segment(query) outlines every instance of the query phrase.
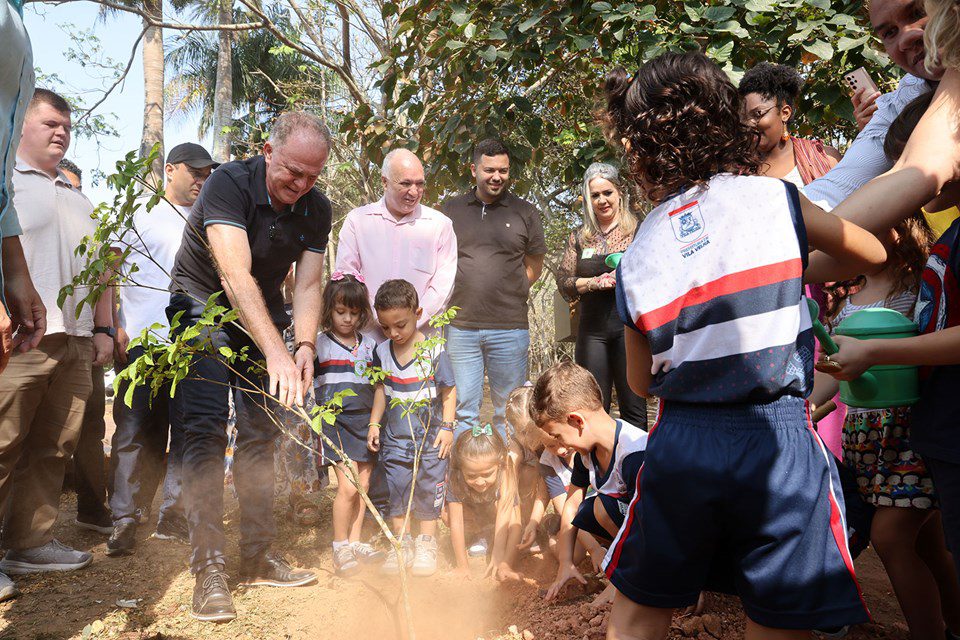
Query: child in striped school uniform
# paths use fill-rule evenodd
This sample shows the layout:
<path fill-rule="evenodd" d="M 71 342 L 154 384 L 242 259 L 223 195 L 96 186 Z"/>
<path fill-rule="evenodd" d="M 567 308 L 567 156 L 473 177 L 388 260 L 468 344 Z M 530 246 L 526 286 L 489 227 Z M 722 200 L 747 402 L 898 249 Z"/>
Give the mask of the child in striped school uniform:
<path fill-rule="evenodd" d="M 411 520 L 418 522 L 420 535 L 414 540 L 408 530 L 402 534 L 402 555 L 391 548 L 382 569 L 383 573 L 394 574 L 401 572 L 401 563 L 410 568 L 413 576 L 429 576 L 437 571 L 437 524 L 444 502 L 448 456 L 453 443 L 456 408 L 456 388 L 450 358 L 442 344 L 435 345 L 427 352 L 424 348 L 425 335 L 417 328 L 422 313 L 417 292 L 411 283 L 400 278 L 383 282 L 373 300 L 378 322 L 387 339 L 375 349 L 373 365 L 383 370 L 384 378 L 376 387 L 368 428 L 367 445 L 372 452 L 379 452 L 379 461 L 388 493 L 388 502 L 385 512 L 396 535 L 402 532 L 409 504 Z M 386 424 L 380 425 L 384 415 L 388 416 Z M 425 406 L 413 406 L 425 401 Z"/>
<path fill-rule="evenodd" d="M 608 638 L 666 638 L 674 608 L 692 606 L 703 588 L 737 593 L 747 613 L 746 640 L 809 638 L 809 630 L 866 622 L 869 618 L 853 570 L 843 519 L 843 504 L 835 465 L 812 426 L 805 399 L 812 386 L 814 341 L 802 283 L 842 279 L 879 270 L 887 255 L 875 236 L 810 204 L 791 183 L 760 176 L 755 133 L 741 122 L 739 96 L 723 70 L 699 52 L 664 54 L 643 65 L 632 79 L 620 68 L 608 75 L 606 125 L 610 138 L 623 143 L 633 176 L 648 200 L 658 205 L 644 220 L 617 271 L 618 310 L 626 326 L 625 341 L 629 384 L 638 395 L 661 397 L 658 423 L 650 430 L 645 457 L 627 516 L 605 558 L 605 569 L 617 591 L 608 628 Z M 834 259 L 827 268 L 806 270 L 811 245 Z"/>
<path fill-rule="evenodd" d="M 373 403 L 374 387 L 363 375 L 372 361 L 376 343 L 373 337 L 360 331 L 368 324 L 372 314 L 366 286 L 359 276 L 334 272 L 323 293 L 321 328 L 316 340 L 317 358 L 315 364 L 315 396 L 318 403 L 328 403 L 338 391 L 350 390 L 355 394 L 343 398 L 342 409 L 332 425 L 323 424 L 323 432 L 350 461 L 344 460 L 339 453 L 321 439 L 322 467 L 333 463 L 339 483 L 333 506 L 333 555 L 336 572 L 343 577 L 358 573 L 362 564 L 372 564 L 383 560 L 383 553 L 360 539 L 365 507 L 353 482 L 354 473 L 364 491 L 368 491 L 371 472 L 377 456 L 367 448 L 367 423 Z"/>

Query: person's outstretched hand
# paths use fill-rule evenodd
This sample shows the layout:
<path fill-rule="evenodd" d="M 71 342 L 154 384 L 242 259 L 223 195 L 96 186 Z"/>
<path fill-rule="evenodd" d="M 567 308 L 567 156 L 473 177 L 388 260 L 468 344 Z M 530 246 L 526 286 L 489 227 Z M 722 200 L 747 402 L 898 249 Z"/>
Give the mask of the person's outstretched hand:
<path fill-rule="evenodd" d="M 303 386 L 301 380 L 301 370 L 291 357 L 285 349 L 266 357 L 267 370 L 269 377 L 269 395 L 276 397 L 279 403 L 284 406 L 289 407 L 295 404 L 299 406 L 303 406 Z"/>
<path fill-rule="evenodd" d="M 847 336 L 835 336 L 834 340 L 838 347 L 838 352 L 832 355 L 826 355 L 815 364 L 817 370 L 831 375 L 838 380 L 847 381 L 853 380 L 861 376 L 865 371 L 876 363 L 872 361 L 869 341 L 861 340 Z"/>
<path fill-rule="evenodd" d="M 548 602 L 552 601 L 560 592 L 569 580 L 574 579 L 578 581 L 582 584 L 587 584 L 587 580 L 572 563 L 564 565 L 563 563 L 558 569 L 557 577 L 548 590 L 545 599 Z"/>

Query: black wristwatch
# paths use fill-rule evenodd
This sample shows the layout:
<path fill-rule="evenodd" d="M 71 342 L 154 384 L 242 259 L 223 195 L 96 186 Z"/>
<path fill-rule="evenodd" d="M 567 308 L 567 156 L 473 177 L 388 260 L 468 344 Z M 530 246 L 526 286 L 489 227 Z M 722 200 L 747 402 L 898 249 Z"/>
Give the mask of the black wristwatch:
<path fill-rule="evenodd" d="M 93 330 L 93 334 L 105 334 L 112 338 L 116 337 L 116 329 L 111 326 L 95 326 Z"/>

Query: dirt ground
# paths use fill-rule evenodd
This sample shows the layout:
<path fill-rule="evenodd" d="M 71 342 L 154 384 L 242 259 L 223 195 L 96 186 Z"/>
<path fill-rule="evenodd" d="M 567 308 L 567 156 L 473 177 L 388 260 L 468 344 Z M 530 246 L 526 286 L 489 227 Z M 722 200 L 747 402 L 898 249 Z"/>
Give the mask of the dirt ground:
<path fill-rule="evenodd" d="M 187 569 L 188 548 L 178 543 L 147 538 L 151 527 L 143 526 L 136 556 L 118 559 L 105 557 L 105 536 L 74 527 L 75 501 L 72 494 L 65 495 L 56 535 L 67 544 L 94 552 L 94 564 L 80 572 L 17 577 L 23 596 L 0 606 L 0 639 L 42 640 L 118 638 L 128 640 L 234 639 L 397 638 L 399 634 L 394 614 L 399 582 L 371 571 L 355 579 L 343 580 L 334 575 L 329 547 L 331 492 L 320 497 L 324 524 L 313 530 L 299 528 L 278 508 L 279 548 L 296 564 L 317 570 L 321 578 L 316 585 L 295 589 L 259 588 L 234 592 L 239 619 L 223 626 L 193 622 L 188 613 L 193 581 Z M 417 639 L 424 640 L 603 638 L 607 608 L 596 610 L 588 605 L 594 596 L 577 586 L 560 605 L 546 606 L 541 597 L 557 566 L 553 560 L 531 555 L 520 565 L 527 581 L 499 586 L 479 578 L 483 564 L 474 565 L 475 578 L 466 581 L 445 571 L 429 579 L 412 579 L 412 596 Z M 907 639 L 889 583 L 875 555 L 869 550 L 858 561 L 857 570 L 875 622 L 857 629 L 848 636 L 853 639 Z M 671 638 L 733 639 L 742 637 L 743 612 L 733 598 L 711 595 L 708 605 L 715 619 L 677 620 Z M 235 503 L 225 518 L 235 556 L 238 513 Z M 712 632 L 700 631 L 705 621 Z"/>
<path fill-rule="evenodd" d="M 398 579 L 384 577 L 372 570 L 348 581 L 334 575 L 330 549 L 332 500 L 335 489 L 331 487 L 318 497 L 322 524 L 316 529 L 300 528 L 287 514 L 283 500 L 277 500 L 278 541 L 275 548 L 284 552 L 293 563 L 319 572 L 317 584 L 297 589 L 256 588 L 233 591 L 239 619 L 222 626 L 196 622 L 188 615 L 193 583 L 187 567 L 189 549 L 181 544 L 149 538 L 156 521 L 141 527 L 136 555 L 112 559 L 105 555 L 106 536 L 75 527 L 76 504 L 73 493 L 65 493 L 55 535 L 64 543 L 94 553 L 93 565 L 79 572 L 16 577 L 23 594 L 17 599 L 0 605 L 0 640 L 62 640 L 75 639 L 170 640 L 203 639 L 309 640 L 332 638 L 401 638 L 397 617 Z M 594 609 L 590 604 L 601 584 L 569 588 L 560 603 L 548 606 L 541 600 L 557 569 L 552 557 L 528 556 L 520 565 L 525 581 L 500 585 L 482 579 L 483 561 L 474 559 L 473 578 L 468 580 L 450 574 L 449 542 L 441 560 L 442 571 L 432 578 L 411 579 L 411 595 L 417 640 L 546 640 L 603 638 L 609 607 Z M 886 576 L 875 554 L 868 549 L 857 561 L 857 573 L 875 622 L 851 631 L 851 640 L 906 640 L 908 636 Z M 742 638 L 743 613 L 735 598 L 709 595 L 707 617 L 676 619 L 670 639 L 731 640 Z M 227 491 L 225 523 L 230 545 L 227 555 L 236 560 L 239 511 L 231 493 Z M 107 407 L 108 442 L 113 427 Z M 489 403 L 484 403 L 483 414 L 490 415 Z M 226 568 L 235 577 L 236 566 Z"/>

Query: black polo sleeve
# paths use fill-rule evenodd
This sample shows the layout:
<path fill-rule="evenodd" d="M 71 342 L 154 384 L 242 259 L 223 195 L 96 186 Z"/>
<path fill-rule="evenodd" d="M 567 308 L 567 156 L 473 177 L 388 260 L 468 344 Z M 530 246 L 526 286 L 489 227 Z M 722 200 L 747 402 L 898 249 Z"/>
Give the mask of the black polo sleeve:
<path fill-rule="evenodd" d="M 310 227 L 311 233 L 305 239 L 305 244 L 308 251 L 319 253 L 325 253 L 332 225 L 332 205 L 328 198 L 317 189 L 313 189 L 308 206 L 311 207 L 310 213 L 313 223 Z"/>
<path fill-rule="evenodd" d="M 574 455 L 573 460 L 571 480 L 570 485 L 576 487 L 585 489 L 590 486 L 590 477 L 589 472 L 582 460 L 581 455 L 578 453 Z"/>
<path fill-rule="evenodd" d="M 214 171 L 206 181 L 201 194 L 202 204 L 201 208 L 204 228 L 216 224 L 226 224 L 247 230 L 248 225 L 247 216 L 251 209 L 250 200 L 251 196 L 248 184 L 243 187 L 229 169 Z"/>
<path fill-rule="evenodd" d="M 536 207 L 531 204 L 527 208 L 527 246 L 524 254 L 534 256 L 545 255 L 548 251 L 543 226 L 539 212 Z"/>

